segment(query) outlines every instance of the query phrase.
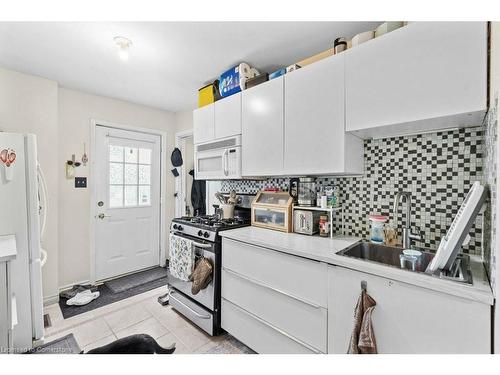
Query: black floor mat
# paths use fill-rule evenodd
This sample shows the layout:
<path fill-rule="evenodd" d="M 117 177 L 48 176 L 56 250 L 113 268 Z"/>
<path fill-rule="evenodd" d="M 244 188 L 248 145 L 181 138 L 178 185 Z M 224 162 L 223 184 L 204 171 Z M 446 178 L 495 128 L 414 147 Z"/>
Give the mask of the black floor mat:
<path fill-rule="evenodd" d="M 95 309 L 121 300 L 163 286 L 167 286 L 167 276 L 153 281 L 119 293 L 115 293 L 105 285 L 103 284 L 98 287 L 101 296 L 99 297 L 88 304 L 83 306 L 69 306 L 65 304 L 68 299 L 60 298 L 59 303 L 63 316 L 66 319 Z"/>
<path fill-rule="evenodd" d="M 26 354 L 80 354 L 81 350 L 73 334 L 69 334 L 56 340 L 43 344 L 27 352 Z"/>
<path fill-rule="evenodd" d="M 132 274 L 115 279 L 107 281 L 104 284 L 111 290 L 115 293 L 120 293 L 154 281 L 163 278 L 167 277 L 167 269 L 163 267 L 157 267 Z"/>

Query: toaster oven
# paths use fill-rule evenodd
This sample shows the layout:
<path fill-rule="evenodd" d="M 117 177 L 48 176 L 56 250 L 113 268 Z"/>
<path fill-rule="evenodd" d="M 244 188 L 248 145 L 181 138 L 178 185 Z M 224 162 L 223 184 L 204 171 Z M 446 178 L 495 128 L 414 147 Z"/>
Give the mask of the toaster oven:
<path fill-rule="evenodd" d="M 294 210 L 293 221 L 293 231 L 300 234 L 313 235 L 319 232 L 319 223 L 321 212 L 317 211 L 301 210 Z"/>

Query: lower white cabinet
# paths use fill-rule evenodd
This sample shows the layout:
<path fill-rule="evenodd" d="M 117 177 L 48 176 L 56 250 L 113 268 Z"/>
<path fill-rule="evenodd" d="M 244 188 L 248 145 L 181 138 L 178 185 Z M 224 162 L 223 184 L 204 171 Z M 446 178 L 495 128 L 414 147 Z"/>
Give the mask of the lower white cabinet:
<path fill-rule="evenodd" d="M 379 353 L 435 354 L 491 353 L 491 306 L 400 282 L 335 266 L 328 266 L 329 281 L 328 324 L 328 353 L 346 353 L 353 325 L 353 314 L 361 289 L 361 282 L 366 280 L 368 293 L 377 303 L 372 318 L 373 326 Z"/>
<path fill-rule="evenodd" d="M 281 330 L 258 317 L 249 313 L 240 307 L 228 301 L 223 296 L 221 309 L 222 321 L 222 327 L 232 335 L 257 352 L 263 354 L 313 354 L 318 352 L 312 350 L 301 344 L 296 340 Z"/>
<path fill-rule="evenodd" d="M 327 264 L 228 239 L 223 239 L 222 262 L 222 328 L 259 353 L 327 353 Z"/>

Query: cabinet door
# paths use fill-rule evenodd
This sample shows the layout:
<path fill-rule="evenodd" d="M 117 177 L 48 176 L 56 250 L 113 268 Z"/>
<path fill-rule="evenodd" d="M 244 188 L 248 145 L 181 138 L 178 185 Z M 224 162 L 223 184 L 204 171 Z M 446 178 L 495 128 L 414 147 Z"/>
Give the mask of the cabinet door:
<path fill-rule="evenodd" d="M 329 288 L 328 313 L 329 353 L 346 353 L 353 325 L 353 314 L 361 289 L 361 281 L 367 281 L 367 292 L 377 303 L 372 316 L 373 327 L 379 353 L 437 354 L 442 353 L 490 353 L 491 347 L 490 333 L 491 329 L 491 306 L 404 283 L 334 266 L 329 266 Z"/>
<path fill-rule="evenodd" d="M 340 54 L 320 61 L 285 75 L 285 155 L 284 160 L 285 172 L 292 175 L 303 174 L 319 174 L 344 172 L 344 56 Z"/>
<path fill-rule="evenodd" d="M 210 141 L 215 139 L 214 114 L 214 103 L 195 110 L 193 112 L 193 136 L 194 144 Z"/>
<path fill-rule="evenodd" d="M 242 176 L 262 176 L 283 175 L 283 76 L 270 81 L 244 91 L 242 94 Z"/>
<path fill-rule="evenodd" d="M 486 109 L 486 76 L 487 56 L 486 23 L 476 22 L 415 22 L 345 52 L 346 66 L 346 131 L 353 131 L 404 123 L 473 112 Z M 394 134 L 405 132 L 431 130 L 425 127 L 430 124 L 420 123 L 406 127 L 396 126 L 389 130 Z M 442 126 L 452 127 L 453 125 L 441 119 Z M 455 125 L 481 125 L 464 123 Z M 439 123 L 430 126 L 439 127 Z"/>
<path fill-rule="evenodd" d="M 214 104 L 215 120 L 215 138 L 219 139 L 241 134 L 241 93 L 238 93 L 218 101 Z"/>

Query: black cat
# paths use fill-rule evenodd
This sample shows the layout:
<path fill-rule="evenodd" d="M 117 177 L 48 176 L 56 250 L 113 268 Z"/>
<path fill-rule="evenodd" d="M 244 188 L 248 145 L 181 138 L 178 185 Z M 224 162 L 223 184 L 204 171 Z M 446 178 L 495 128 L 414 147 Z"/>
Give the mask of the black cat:
<path fill-rule="evenodd" d="M 154 338 L 146 334 L 137 334 L 119 339 L 111 343 L 101 347 L 90 350 L 85 354 L 172 354 L 175 350 L 175 342 L 170 348 L 164 348 L 159 345 Z"/>

